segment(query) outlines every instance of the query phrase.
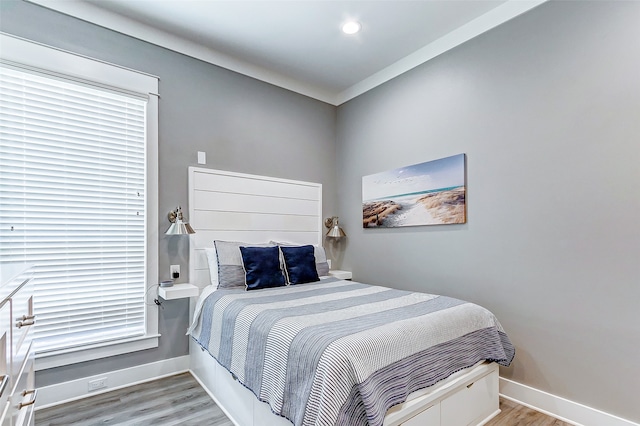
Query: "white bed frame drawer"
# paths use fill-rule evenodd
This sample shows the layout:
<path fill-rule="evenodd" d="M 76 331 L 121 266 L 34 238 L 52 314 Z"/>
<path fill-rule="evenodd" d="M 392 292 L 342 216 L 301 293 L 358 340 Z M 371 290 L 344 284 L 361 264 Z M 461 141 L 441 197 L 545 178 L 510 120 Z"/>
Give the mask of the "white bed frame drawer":
<path fill-rule="evenodd" d="M 499 410 L 498 397 L 498 375 L 496 371 L 495 373 L 487 375 L 469 384 L 443 400 L 440 405 L 441 413 L 441 424 L 449 426 L 458 426 L 477 425 L 490 416 Z M 465 410 L 460 408 L 465 406 Z"/>
<path fill-rule="evenodd" d="M 402 423 L 401 426 L 415 426 L 436 425 L 440 425 L 440 404 L 434 405 L 421 412 L 417 415 Z"/>

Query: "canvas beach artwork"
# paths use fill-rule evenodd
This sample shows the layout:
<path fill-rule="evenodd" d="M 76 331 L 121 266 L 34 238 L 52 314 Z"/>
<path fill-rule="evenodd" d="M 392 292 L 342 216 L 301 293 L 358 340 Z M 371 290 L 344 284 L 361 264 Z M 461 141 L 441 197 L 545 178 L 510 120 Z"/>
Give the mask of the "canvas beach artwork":
<path fill-rule="evenodd" d="M 363 227 L 394 227 L 466 223 L 466 154 L 459 154 L 453 156 L 365 176 L 362 178 L 363 216 Z"/>

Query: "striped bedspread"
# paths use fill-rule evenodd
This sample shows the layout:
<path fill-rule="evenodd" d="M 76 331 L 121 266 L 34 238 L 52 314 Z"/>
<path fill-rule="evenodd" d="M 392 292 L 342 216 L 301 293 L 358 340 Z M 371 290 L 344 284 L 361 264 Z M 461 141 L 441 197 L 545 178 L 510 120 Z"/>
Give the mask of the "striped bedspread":
<path fill-rule="evenodd" d="M 189 331 L 193 338 L 261 400 L 269 404 L 273 412 L 289 419 L 295 425 L 382 425 L 385 414 L 390 407 L 404 401 L 411 392 L 433 385 L 459 370 L 473 365 L 482 360 L 495 361 L 502 365 L 509 365 L 514 355 L 514 348 L 493 314 L 478 305 L 447 297 L 398 290 L 329 278 L 316 283 L 253 291 L 231 290 L 205 291 L 194 312 L 194 321 Z"/>

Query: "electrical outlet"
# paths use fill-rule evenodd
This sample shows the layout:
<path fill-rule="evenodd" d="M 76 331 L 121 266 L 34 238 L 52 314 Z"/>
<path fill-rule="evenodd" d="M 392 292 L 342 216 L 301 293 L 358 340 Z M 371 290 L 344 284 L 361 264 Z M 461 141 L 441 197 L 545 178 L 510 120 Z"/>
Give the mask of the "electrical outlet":
<path fill-rule="evenodd" d="M 171 265 L 170 268 L 170 276 L 172 279 L 176 279 L 179 278 L 180 274 L 180 265 Z"/>
<path fill-rule="evenodd" d="M 107 377 L 102 377 L 104 378 L 99 378 L 88 382 L 88 390 L 89 392 L 108 387 L 107 386 Z"/>

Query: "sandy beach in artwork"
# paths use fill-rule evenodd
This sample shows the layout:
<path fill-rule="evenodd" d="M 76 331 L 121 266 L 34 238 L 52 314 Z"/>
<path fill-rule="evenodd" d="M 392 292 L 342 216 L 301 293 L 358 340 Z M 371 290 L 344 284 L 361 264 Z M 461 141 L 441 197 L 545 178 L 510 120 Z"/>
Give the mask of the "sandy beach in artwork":
<path fill-rule="evenodd" d="M 394 227 L 424 225 L 466 223 L 465 200 L 465 187 L 459 187 L 453 189 L 430 193 L 423 195 L 414 195 L 403 197 L 397 197 L 392 200 L 382 200 L 363 203 L 363 227 Z"/>
<path fill-rule="evenodd" d="M 384 220 L 388 216 L 403 208 L 400 204 L 389 200 L 385 200 L 379 201 L 368 202 L 363 204 L 363 228 L 371 227 L 382 226 Z"/>

